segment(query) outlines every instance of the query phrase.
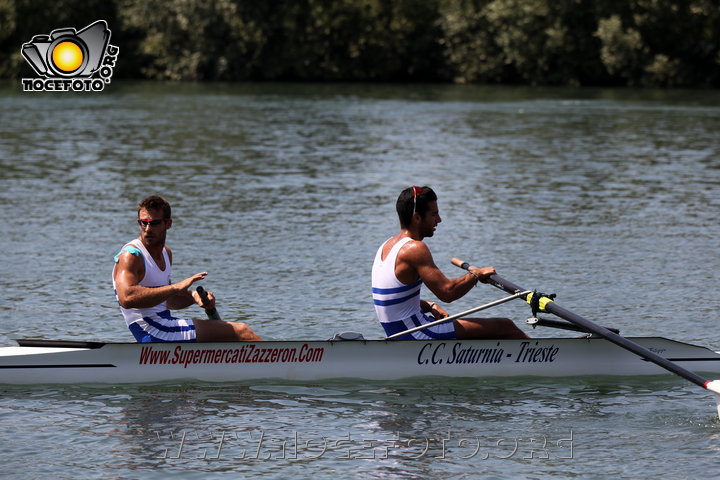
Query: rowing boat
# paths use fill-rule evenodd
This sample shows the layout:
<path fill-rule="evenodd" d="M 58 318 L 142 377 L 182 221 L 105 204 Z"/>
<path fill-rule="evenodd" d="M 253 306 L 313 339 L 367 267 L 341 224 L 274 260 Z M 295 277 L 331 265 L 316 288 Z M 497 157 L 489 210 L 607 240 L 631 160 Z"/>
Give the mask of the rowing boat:
<path fill-rule="evenodd" d="M 302 381 L 348 378 L 374 380 L 390 380 L 434 376 L 455 378 L 625 376 L 675 374 L 714 393 L 717 411 L 720 417 L 720 381 L 703 378 L 700 373 L 720 375 L 720 353 L 704 347 L 659 337 L 621 337 L 617 330 L 600 326 L 556 304 L 555 297 L 521 288 L 494 273 L 484 280 L 511 296 L 441 320 L 446 321 L 523 297 L 531 307 L 533 314 L 528 323 L 584 332 L 584 337 L 475 340 L 366 340 L 360 334 L 340 334 L 326 341 L 208 342 L 164 343 L 115 343 L 39 340 L 18 340 L 18 346 L 0 348 L 0 384 L 110 383 L 205 382 L 238 382 L 263 379 Z M 564 322 L 537 318 L 537 312 L 546 312 L 561 318 Z M 458 259 L 452 259 L 454 265 L 469 270 L 472 266 Z M 393 336 L 400 338 L 412 329 Z"/>
<path fill-rule="evenodd" d="M 536 338 L 521 340 L 442 340 L 419 341 L 356 340 L 183 343 L 115 343 L 33 340 L 18 340 L 18 346 L 0 347 L 0 384 L 56 384 L 99 383 L 109 384 L 175 382 L 238 382 L 261 379 L 279 379 L 295 381 L 309 381 L 339 378 L 390 380 L 428 376 L 489 378 L 496 377 L 531 377 L 628 376 L 660 375 L 669 373 L 657 365 L 619 347 L 604 338 L 584 337 L 580 338 Z M 660 337 L 637 337 L 630 340 L 688 370 L 699 373 L 720 374 L 720 353 L 707 348 Z"/>

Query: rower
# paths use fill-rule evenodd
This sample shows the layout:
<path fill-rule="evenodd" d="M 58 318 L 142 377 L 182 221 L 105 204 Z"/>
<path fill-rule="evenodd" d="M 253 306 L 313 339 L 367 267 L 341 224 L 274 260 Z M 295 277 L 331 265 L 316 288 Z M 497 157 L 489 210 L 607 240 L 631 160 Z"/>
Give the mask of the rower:
<path fill-rule="evenodd" d="M 207 272 L 198 273 L 177 283 L 171 283 L 172 252 L 165 244 L 167 231 L 172 227 L 171 206 L 163 197 L 149 196 L 139 204 L 137 221 L 140 233 L 139 237 L 125 245 L 115 257 L 115 265 L 113 271 L 113 285 L 121 311 L 130 330 L 138 342 L 246 341 L 258 341 L 262 339 L 245 323 L 221 321 L 214 310 L 215 298 L 212 292 L 190 291 L 189 287 L 207 276 Z M 186 308 L 194 304 L 204 307 L 210 319 L 177 318 L 169 310 Z"/>
<path fill-rule="evenodd" d="M 397 199 L 396 208 L 400 223 L 400 231 L 381 245 L 376 254 L 372 270 L 372 292 L 377 316 L 387 335 L 390 336 L 449 316 L 448 312 L 434 301 L 421 300 L 420 292 L 424 283 L 440 301 L 449 303 L 464 296 L 478 283 L 495 273 L 494 267 L 477 268 L 473 266 L 464 277 L 447 278 L 435 264 L 430 251 L 423 239 L 434 235 L 434 231 L 441 220 L 435 192 L 428 186 L 421 187 L 413 186 L 403 190 Z M 396 337 L 402 339 L 512 339 L 529 338 L 508 318 L 468 318 L 460 319 L 454 316 L 452 320 Z"/>

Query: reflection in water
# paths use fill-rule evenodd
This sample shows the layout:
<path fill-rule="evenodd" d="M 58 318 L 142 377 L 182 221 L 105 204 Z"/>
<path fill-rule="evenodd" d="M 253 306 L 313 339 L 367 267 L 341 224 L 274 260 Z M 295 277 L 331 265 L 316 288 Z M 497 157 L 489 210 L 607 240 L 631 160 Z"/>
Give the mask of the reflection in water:
<path fill-rule="evenodd" d="M 570 457 L 589 459 L 589 448 L 612 451 L 619 437 L 602 434 L 620 430 L 641 443 L 625 447 L 631 452 L 664 432 L 668 422 L 676 428 L 695 428 L 698 421 L 712 429 L 711 415 L 703 415 L 686 425 L 676 425 L 676 418 L 692 418 L 705 407 L 693 388 L 666 378 L 640 380 L 602 378 L 587 380 L 516 379 L 511 381 L 431 378 L 390 382 L 333 381 L 310 385 L 266 382 L 249 385 L 160 385 L 129 387 L 71 387 L 65 390 L 37 389 L 29 395 L 25 390 L 11 388 L 7 395 L 18 400 L 14 415 L 44 410 L 45 418 L 27 416 L 26 428 L 10 428 L 17 442 L 11 449 L 32 456 L 45 446 L 24 441 L 31 437 L 64 438 L 68 426 L 73 433 L 62 442 L 66 447 L 43 452 L 47 465 L 71 467 L 80 455 L 86 463 L 123 472 L 157 472 L 161 469 L 213 472 L 249 472 L 276 475 L 284 469 L 302 463 L 309 476 L 344 463 L 362 475 L 380 466 L 423 476 L 435 474 L 440 465 L 444 471 L 460 473 L 479 465 L 491 472 L 526 467 L 530 460 L 571 467 Z M 647 425 L 647 402 L 667 404 L 667 410 L 655 408 L 655 426 Z M 1 427 L 7 428 L 8 412 L 0 420 Z"/>

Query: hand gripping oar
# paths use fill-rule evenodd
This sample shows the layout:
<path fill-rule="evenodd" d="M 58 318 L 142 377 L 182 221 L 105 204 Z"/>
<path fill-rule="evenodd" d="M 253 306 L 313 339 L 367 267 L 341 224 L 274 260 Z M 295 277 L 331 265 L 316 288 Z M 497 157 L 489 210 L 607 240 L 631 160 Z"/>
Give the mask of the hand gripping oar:
<path fill-rule="evenodd" d="M 717 394 L 716 399 L 719 418 L 720 416 L 720 380 L 708 380 L 690 371 L 611 331 L 588 320 L 556 304 L 551 298 L 544 296 L 534 299 L 533 296 L 538 294 L 534 292 L 527 295 L 526 300 L 530 303 L 536 301 L 541 311 L 551 313 L 606 339 L 611 342 L 693 383 Z M 496 274 L 487 277 L 484 281 L 511 294 L 524 291 L 525 290 Z M 470 266 L 467 262 L 454 258 L 450 261 L 458 267 L 468 270 Z"/>
<path fill-rule="evenodd" d="M 457 314 L 450 316 L 425 324 L 397 333 L 387 337 L 386 340 L 392 339 L 420 330 L 436 325 L 457 319 L 476 312 L 493 307 L 528 294 L 532 293 L 532 291 L 516 292 L 508 297 L 503 298 L 487 304 L 473 308 Z"/>
<path fill-rule="evenodd" d="M 212 307 L 213 308 L 206 308 L 205 311 L 208 319 L 213 320 L 222 320 L 216 308 Z M 196 290 L 204 304 L 206 301 L 207 303 L 208 297 L 207 293 L 202 286 L 197 286 Z"/>

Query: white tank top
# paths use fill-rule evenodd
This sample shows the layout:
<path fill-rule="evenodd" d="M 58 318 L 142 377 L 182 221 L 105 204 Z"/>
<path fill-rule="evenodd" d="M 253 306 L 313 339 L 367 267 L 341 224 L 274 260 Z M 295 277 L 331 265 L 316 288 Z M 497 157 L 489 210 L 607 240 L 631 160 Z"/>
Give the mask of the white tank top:
<path fill-rule="evenodd" d="M 139 283 L 139 285 L 150 288 L 166 286 L 171 284 L 171 266 L 166 247 L 162 250 L 165 266 L 165 270 L 161 270 L 145 247 L 139 239 L 135 239 L 124 246 L 120 252 L 126 251 L 143 257 L 145 265 L 145 276 Z M 160 312 L 164 312 L 168 310 L 165 300 L 154 307 L 139 309 L 134 308 L 126 309 L 120 306 L 121 311 L 128 326 L 143 319 L 145 317 L 155 317 Z M 113 287 L 115 291 L 116 299 L 118 299 L 115 281 L 113 276 Z"/>
<path fill-rule="evenodd" d="M 414 315 L 422 319 L 423 315 L 420 304 L 420 293 L 422 285 L 422 279 L 409 285 L 404 284 L 398 280 L 395 274 L 395 266 L 398 253 L 403 246 L 412 239 L 407 237 L 397 242 L 391 249 L 386 258 L 382 261 L 382 250 L 386 242 L 378 249 L 372 269 L 372 291 L 376 314 L 383 327 L 388 331 L 389 324 L 400 323 Z"/>

